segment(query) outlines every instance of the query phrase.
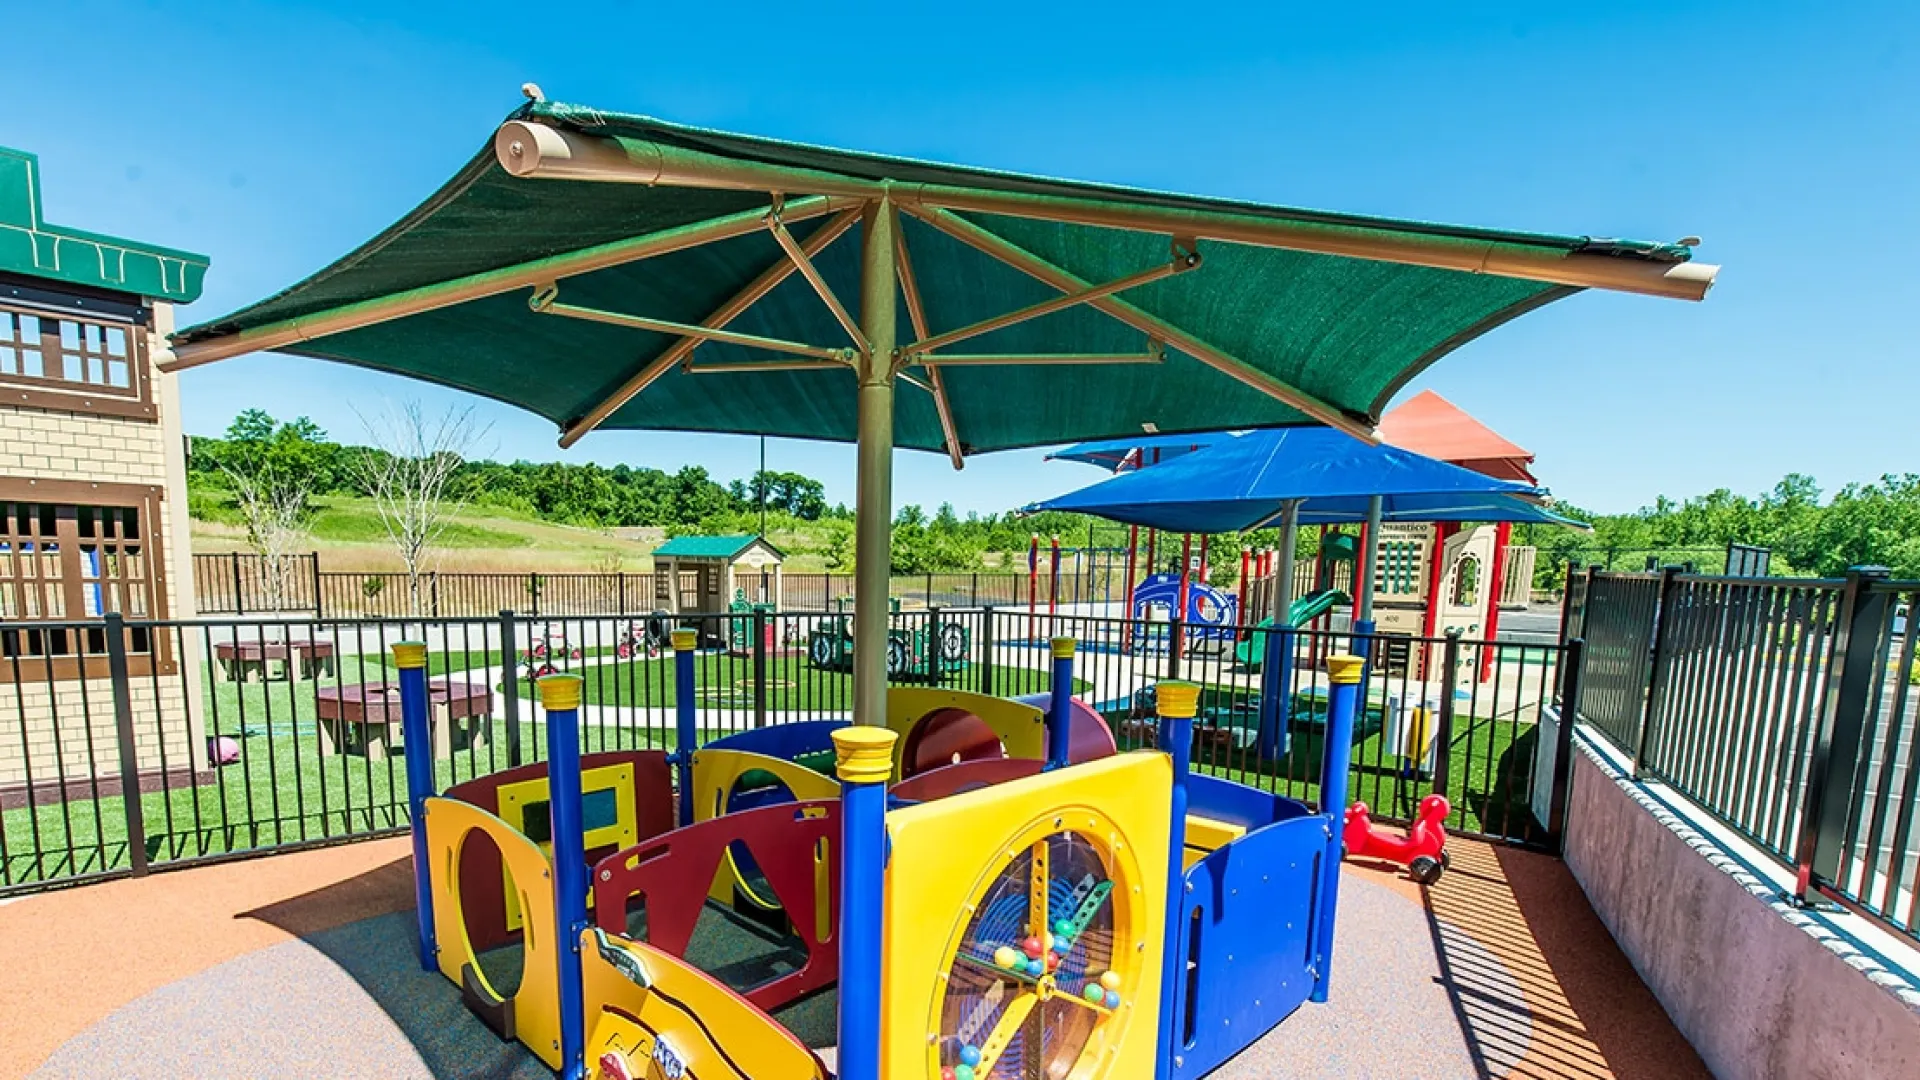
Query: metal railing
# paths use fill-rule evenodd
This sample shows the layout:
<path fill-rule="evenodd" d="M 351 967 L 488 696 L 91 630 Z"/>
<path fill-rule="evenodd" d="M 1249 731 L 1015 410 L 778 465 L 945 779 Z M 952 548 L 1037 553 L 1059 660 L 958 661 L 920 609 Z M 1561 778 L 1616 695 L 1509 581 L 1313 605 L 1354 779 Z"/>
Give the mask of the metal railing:
<path fill-rule="evenodd" d="M 1916 795 L 1920 795 L 1920 689 L 1916 685 L 1914 608 L 1920 605 L 1920 583 L 1892 581 L 1871 568 L 1851 572 L 1843 579 L 1795 579 L 1686 575 L 1670 568 L 1657 575 L 1618 575 L 1589 570 L 1569 583 L 1569 626 L 1586 636 L 1589 654 L 1581 717 L 1632 758 L 1635 774 L 1666 783 L 1795 873 L 1795 899 L 1810 903 L 1823 896 L 1853 907 L 1906 934 L 1920 937 L 1915 891 L 1920 880 L 1920 835 L 1915 831 Z"/>
<path fill-rule="evenodd" d="M 583 675 L 584 750 L 673 746 L 675 691 L 667 621 L 651 614 L 529 617 L 503 612 L 485 618 L 126 621 L 0 625 L 0 892 L 389 833 L 408 824 L 392 644 L 425 639 L 438 721 L 434 765 L 443 786 L 544 757 L 544 733 L 527 681 L 551 669 Z M 1454 830 L 1532 845 L 1552 844 L 1539 819 L 1539 714 L 1568 676 L 1565 647 L 1246 630 L 1227 634 L 1170 623 L 1002 609 L 934 607 L 891 615 L 889 681 L 1020 697 L 1049 690 L 1047 639 L 1063 635 L 1079 638 L 1075 694 L 1103 715 L 1123 748 L 1146 745 L 1154 683 L 1173 676 L 1199 681 L 1205 689 L 1194 757 L 1196 768 L 1311 802 L 1317 797 L 1326 655 L 1363 646 L 1376 656 L 1354 754 L 1352 790 L 1383 818 L 1408 818 L 1421 795 L 1437 789 L 1454 801 Z M 849 616 L 826 612 L 759 612 L 672 619 L 698 630 L 696 722 L 704 740 L 744 728 L 849 714 L 851 697 Z M 77 642 L 83 654 L 53 658 L 31 644 Z M 1241 660 L 1279 658 L 1272 679 Z M 1480 650 L 1494 649 L 1489 678 L 1478 679 Z"/>

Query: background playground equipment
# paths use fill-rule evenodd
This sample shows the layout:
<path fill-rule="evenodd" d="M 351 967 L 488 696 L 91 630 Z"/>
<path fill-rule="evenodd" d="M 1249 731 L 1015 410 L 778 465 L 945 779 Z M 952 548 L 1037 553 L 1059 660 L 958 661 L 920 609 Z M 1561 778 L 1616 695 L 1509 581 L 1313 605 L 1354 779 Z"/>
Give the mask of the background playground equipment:
<path fill-rule="evenodd" d="M 1406 866 L 1412 879 L 1423 885 L 1432 885 L 1438 881 L 1449 864 L 1445 848 L 1446 836 L 1444 822 L 1452 810 L 1447 799 L 1439 794 L 1430 794 L 1421 799 L 1415 820 L 1404 836 L 1395 835 L 1372 825 L 1369 808 L 1365 802 L 1356 802 L 1347 809 L 1343 829 L 1344 850 L 1348 857 L 1380 859 Z"/>
<path fill-rule="evenodd" d="M 1240 608 L 1239 597 L 1201 581 L 1185 580 L 1176 571 L 1150 574 L 1129 592 L 1129 617 L 1138 621 L 1171 622 L 1177 611 L 1185 623 L 1183 647 L 1209 651 L 1224 649 L 1236 639 Z M 1138 645 L 1148 648 L 1154 635 L 1142 634 Z"/>
<path fill-rule="evenodd" d="M 734 600 L 781 607 L 783 553 L 761 537 L 749 535 L 683 536 L 669 539 L 651 552 L 654 568 L 652 605 L 669 615 L 725 614 Z M 737 629 L 732 620 L 700 623 L 713 632 Z M 710 640 L 704 644 L 741 648 L 730 639 L 726 641 Z"/>
<path fill-rule="evenodd" d="M 890 627 L 887 636 L 886 668 L 889 679 L 938 681 L 968 668 L 972 646 L 972 631 L 963 621 L 939 620 L 931 615 L 909 627 Z M 854 614 L 843 609 L 841 614 L 815 621 L 808 638 L 807 653 L 811 665 L 824 671 L 852 671 Z M 892 600 L 889 607 L 897 612 L 898 600 Z"/>
<path fill-rule="evenodd" d="M 408 758 L 423 966 L 459 983 L 475 1012 L 566 1076 L 827 1076 L 813 1049 L 833 1041 L 844 1078 L 989 1076 L 996 1061 L 1019 1061 L 1029 1074 L 1105 1080 L 1201 1075 L 1251 1042 L 1307 999 L 1325 1000 L 1337 893 L 1338 828 L 1303 804 L 1189 770 L 1199 686 L 1160 683 L 1161 751 L 1116 754 L 1100 719 L 1072 697 L 1073 642 L 1058 638 L 1046 706 L 928 687 L 891 690 L 885 729 L 819 720 L 737 733 L 695 751 L 579 754 L 579 678 L 556 675 L 540 682 L 549 761 L 470 781 L 435 798 L 430 760 Z M 696 953 L 697 929 L 717 911 L 710 883 L 745 878 L 780 921 L 786 959 L 773 976 L 736 986 Z M 1343 804 L 1360 661 L 1335 657 L 1323 774 L 1331 806 Z M 772 1016 L 836 987 L 837 1033 L 805 1040 Z M 395 648 L 406 723 L 425 726 L 425 646 Z M 519 953 L 518 987 L 488 981 L 483 954 L 503 939 Z M 770 799 L 735 799 L 757 768 L 785 789 Z M 696 744 L 691 694 L 675 708 L 680 746 Z M 678 631 L 677 672 L 691 680 L 694 633 Z M 670 817 L 669 771 L 691 796 Z M 817 771 L 830 744 L 837 777 Z"/>

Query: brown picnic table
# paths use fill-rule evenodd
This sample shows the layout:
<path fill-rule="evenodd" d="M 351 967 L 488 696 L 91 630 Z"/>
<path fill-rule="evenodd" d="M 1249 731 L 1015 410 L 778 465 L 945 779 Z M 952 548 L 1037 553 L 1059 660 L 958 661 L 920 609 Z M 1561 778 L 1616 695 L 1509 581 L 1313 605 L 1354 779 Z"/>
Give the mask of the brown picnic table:
<path fill-rule="evenodd" d="M 404 752 L 400 695 L 397 682 L 371 682 L 320 687 L 316 691 L 316 714 L 324 750 L 329 753 L 358 754 L 378 761 L 397 751 Z M 492 690 L 488 685 L 441 678 L 428 680 L 429 724 L 434 758 L 448 761 L 456 749 L 484 750 L 492 709 Z"/>
<path fill-rule="evenodd" d="M 227 682 L 246 682 L 250 673 L 257 673 L 263 682 L 272 677 L 284 677 L 288 660 L 295 660 L 299 679 L 313 679 L 323 674 L 332 675 L 335 668 L 335 645 L 329 641 L 306 639 L 294 639 L 283 641 L 231 641 L 215 643 L 214 652 L 220 673 Z"/>

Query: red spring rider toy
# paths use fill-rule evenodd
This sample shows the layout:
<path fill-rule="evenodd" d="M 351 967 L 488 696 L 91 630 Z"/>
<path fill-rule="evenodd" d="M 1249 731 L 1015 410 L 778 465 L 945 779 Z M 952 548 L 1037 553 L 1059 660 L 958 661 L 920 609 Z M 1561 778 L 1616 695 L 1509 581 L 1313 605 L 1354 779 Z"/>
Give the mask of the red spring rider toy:
<path fill-rule="evenodd" d="M 1346 810 L 1342 841 L 1348 856 L 1376 858 L 1405 865 L 1413 879 L 1423 885 L 1431 885 L 1438 881 L 1448 864 L 1444 823 L 1451 810 L 1448 800 L 1439 794 L 1430 794 L 1419 802 L 1415 822 L 1404 838 L 1372 826 L 1368 805 L 1357 802 Z"/>

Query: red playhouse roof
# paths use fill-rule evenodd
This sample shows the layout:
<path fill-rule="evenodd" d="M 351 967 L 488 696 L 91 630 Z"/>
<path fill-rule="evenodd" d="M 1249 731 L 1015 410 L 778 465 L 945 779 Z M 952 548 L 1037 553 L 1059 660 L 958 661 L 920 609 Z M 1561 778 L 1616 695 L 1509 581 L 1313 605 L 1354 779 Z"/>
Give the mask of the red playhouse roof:
<path fill-rule="evenodd" d="M 1432 390 L 1426 390 L 1384 414 L 1377 428 L 1383 440 L 1392 445 L 1455 464 L 1492 477 L 1538 484 L 1530 469 L 1535 455 L 1507 440 Z"/>

